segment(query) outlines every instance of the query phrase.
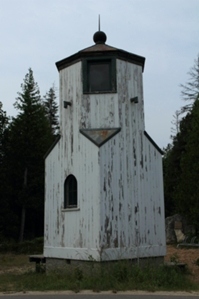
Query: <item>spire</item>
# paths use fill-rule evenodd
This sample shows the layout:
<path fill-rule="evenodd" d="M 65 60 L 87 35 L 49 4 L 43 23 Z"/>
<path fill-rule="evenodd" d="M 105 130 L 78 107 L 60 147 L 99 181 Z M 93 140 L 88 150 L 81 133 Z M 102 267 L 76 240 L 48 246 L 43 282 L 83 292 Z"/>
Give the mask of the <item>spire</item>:
<path fill-rule="evenodd" d="M 100 14 L 98 17 L 98 31 L 93 35 L 93 39 L 96 44 L 105 44 L 107 38 L 105 33 L 104 32 L 100 30 Z"/>
<path fill-rule="evenodd" d="M 98 17 L 98 31 L 100 31 L 100 14 Z"/>

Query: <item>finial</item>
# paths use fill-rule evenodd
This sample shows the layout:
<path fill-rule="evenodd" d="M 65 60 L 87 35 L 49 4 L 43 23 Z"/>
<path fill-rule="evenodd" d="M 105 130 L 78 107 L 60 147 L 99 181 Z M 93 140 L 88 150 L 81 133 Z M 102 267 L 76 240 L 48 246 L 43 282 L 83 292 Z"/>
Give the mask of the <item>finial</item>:
<path fill-rule="evenodd" d="M 98 31 L 94 34 L 93 39 L 96 44 L 105 44 L 107 38 L 105 33 L 104 32 L 100 30 L 100 14 L 98 17 Z"/>

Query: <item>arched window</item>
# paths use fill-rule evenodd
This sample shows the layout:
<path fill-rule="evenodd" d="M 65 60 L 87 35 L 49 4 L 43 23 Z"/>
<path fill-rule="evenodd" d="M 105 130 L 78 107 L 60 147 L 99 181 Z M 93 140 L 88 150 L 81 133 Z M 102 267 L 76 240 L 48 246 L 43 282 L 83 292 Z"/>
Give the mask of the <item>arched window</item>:
<path fill-rule="evenodd" d="M 77 207 L 77 182 L 76 178 L 73 175 L 69 175 L 66 179 L 64 185 L 64 208 L 73 208 Z"/>

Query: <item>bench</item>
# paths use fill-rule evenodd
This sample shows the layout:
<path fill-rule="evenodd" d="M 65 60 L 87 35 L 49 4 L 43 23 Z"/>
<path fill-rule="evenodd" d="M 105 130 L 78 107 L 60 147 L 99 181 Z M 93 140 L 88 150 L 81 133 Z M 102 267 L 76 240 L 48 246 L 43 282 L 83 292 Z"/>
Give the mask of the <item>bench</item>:
<path fill-rule="evenodd" d="M 199 239 L 197 242 L 197 238 L 196 236 L 191 238 L 187 236 L 182 242 L 177 245 L 177 248 L 182 247 L 199 247 Z"/>
<path fill-rule="evenodd" d="M 35 268 L 36 272 L 43 272 L 45 271 L 43 266 L 41 266 L 41 265 L 46 263 L 46 258 L 42 255 L 30 255 L 29 258 L 29 262 L 35 262 Z"/>

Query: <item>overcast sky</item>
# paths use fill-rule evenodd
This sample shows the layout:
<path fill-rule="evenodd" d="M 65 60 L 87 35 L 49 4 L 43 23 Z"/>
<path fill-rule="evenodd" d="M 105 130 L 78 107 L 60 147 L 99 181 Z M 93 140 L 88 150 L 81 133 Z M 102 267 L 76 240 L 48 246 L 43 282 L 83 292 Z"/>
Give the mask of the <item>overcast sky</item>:
<path fill-rule="evenodd" d="M 107 34 L 107 44 L 147 58 L 143 76 L 144 84 L 145 118 L 146 130 L 149 134 L 161 148 L 166 146 L 170 141 L 171 130 L 173 115 L 183 104 L 180 93 L 180 84 L 184 84 L 189 78 L 188 73 L 199 53 L 199 0 L 103 0 L 99 1 L 93 0 L 0 0 L 0 95 L 0 100 L 3 104 L 3 108 L 9 116 L 15 116 L 17 112 L 13 106 L 21 84 L 30 66 L 34 73 L 34 77 L 40 88 L 41 95 L 45 94 L 54 83 L 58 90 L 58 72 L 55 66 L 55 62 L 67 57 L 93 44 L 93 34 L 98 30 L 98 15 L 101 14 L 101 29 Z"/>

